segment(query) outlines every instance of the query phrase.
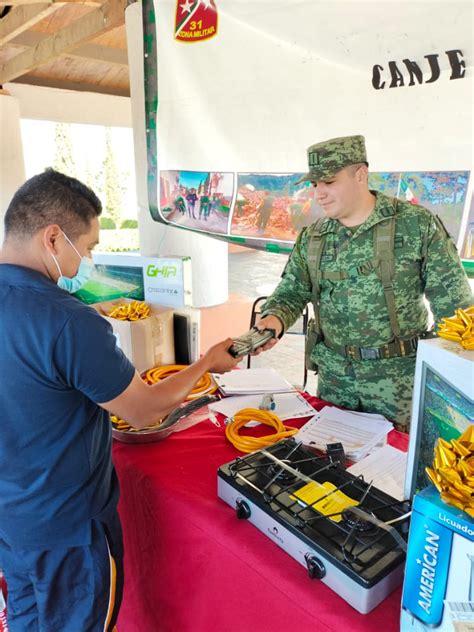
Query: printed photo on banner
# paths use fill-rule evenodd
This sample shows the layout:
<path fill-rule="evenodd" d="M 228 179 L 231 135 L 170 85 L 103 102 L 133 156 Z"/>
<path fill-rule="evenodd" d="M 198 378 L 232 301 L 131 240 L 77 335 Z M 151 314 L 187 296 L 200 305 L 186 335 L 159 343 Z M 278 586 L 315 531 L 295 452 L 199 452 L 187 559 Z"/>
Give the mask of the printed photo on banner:
<path fill-rule="evenodd" d="M 391 197 L 396 197 L 399 189 L 400 177 L 400 172 L 369 172 L 369 189 L 379 191 Z"/>
<path fill-rule="evenodd" d="M 461 258 L 474 260 L 474 191 L 471 196 L 469 212 L 462 246 L 460 254 Z"/>
<path fill-rule="evenodd" d="M 309 183 L 295 184 L 302 174 L 250 174 L 238 173 L 237 196 L 231 222 L 231 234 L 277 241 L 294 241 L 301 230 L 323 216 L 323 211 L 316 199 L 316 189 Z M 369 184 L 370 188 L 382 191 L 388 195 L 396 196 L 398 190 L 400 173 L 382 172 L 370 174 Z"/>
<path fill-rule="evenodd" d="M 172 223 L 212 233 L 228 233 L 230 207 L 233 195 L 233 174 L 216 172 L 174 171 L 160 171 L 160 209 L 164 219 Z"/>
<path fill-rule="evenodd" d="M 296 184 L 302 173 L 237 173 L 237 191 L 234 200 L 234 174 L 229 172 L 187 171 L 160 171 L 160 209 L 163 220 L 195 230 L 235 237 L 235 242 L 246 246 L 279 252 L 287 246 L 293 244 L 302 228 L 311 224 L 324 214 L 316 198 L 316 189 L 308 182 Z M 415 204 L 420 204 L 439 216 L 455 243 L 459 240 L 469 180 L 469 171 L 445 171 L 441 172 L 369 172 L 369 188 Z M 474 258 L 474 213 L 471 209 L 460 255 L 465 258 Z"/>
<path fill-rule="evenodd" d="M 405 172 L 401 174 L 398 197 L 426 207 L 433 213 L 439 216 L 449 234 L 456 244 L 459 237 L 469 178 L 469 171 L 444 171 L 442 172 Z"/>
<path fill-rule="evenodd" d="M 297 173 L 285 174 L 260 174 L 238 173 L 237 195 L 231 221 L 231 234 L 264 239 L 272 239 L 282 241 L 294 241 L 301 229 L 315 221 L 322 213 L 322 209 L 316 204 L 314 188 L 307 183 L 295 184 L 301 175 Z"/>

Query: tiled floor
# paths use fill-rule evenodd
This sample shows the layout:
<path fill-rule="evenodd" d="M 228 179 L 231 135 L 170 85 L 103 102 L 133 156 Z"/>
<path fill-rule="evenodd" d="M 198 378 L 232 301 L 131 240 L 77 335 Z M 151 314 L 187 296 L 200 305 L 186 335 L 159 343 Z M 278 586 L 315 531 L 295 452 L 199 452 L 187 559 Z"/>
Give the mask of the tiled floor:
<path fill-rule="evenodd" d="M 254 299 L 260 296 L 269 295 L 278 283 L 282 271 L 287 259 L 286 255 L 273 254 L 264 252 L 247 250 L 248 251 L 229 254 L 229 293 L 242 295 Z M 304 339 L 303 335 L 297 333 L 285 335 L 275 348 L 256 357 L 252 358 L 252 367 L 271 366 L 278 370 L 288 381 L 296 386 L 301 386 L 303 382 L 304 352 Z M 317 377 L 313 374 L 309 374 L 306 389 L 311 393 L 316 393 Z M 301 322 L 297 322 L 291 331 L 301 331 Z"/>

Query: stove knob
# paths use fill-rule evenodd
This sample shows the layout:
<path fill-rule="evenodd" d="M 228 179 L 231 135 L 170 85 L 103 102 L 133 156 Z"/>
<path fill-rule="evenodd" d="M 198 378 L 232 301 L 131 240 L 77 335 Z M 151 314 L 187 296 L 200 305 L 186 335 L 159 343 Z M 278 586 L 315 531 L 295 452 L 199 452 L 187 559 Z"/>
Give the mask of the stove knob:
<path fill-rule="evenodd" d="M 249 505 L 244 501 L 240 499 L 236 501 L 236 514 L 238 519 L 247 519 L 251 516 L 251 511 Z"/>
<path fill-rule="evenodd" d="M 321 579 L 325 576 L 326 572 L 325 566 L 321 560 L 315 556 L 309 553 L 305 554 L 305 559 L 307 567 L 309 577 L 312 579 Z"/>

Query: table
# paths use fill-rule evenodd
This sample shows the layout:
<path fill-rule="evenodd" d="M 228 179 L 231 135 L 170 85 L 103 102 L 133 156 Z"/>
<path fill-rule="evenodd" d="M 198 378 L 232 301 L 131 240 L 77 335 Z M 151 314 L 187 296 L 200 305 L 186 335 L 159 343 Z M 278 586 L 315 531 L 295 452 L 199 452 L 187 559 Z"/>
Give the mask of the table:
<path fill-rule="evenodd" d="M 113 455 L 121 486 L 120 512 L 124 531 L 125 559 L 125 593 L 117 629 L 121 632 L 287 632 L 291 630 L 312 630 L 320 632 L 380 632 L 398 632 L 401 594 L 400 588 L 368 615 L 361 615 L 322 583 L 308 578 L 306 570 L 247 521 L 237 520 L 234 510 L 217 497 L 217 470 L 220 465 L 234 459 L 238 453 L 225 439 L 223 424 L 219 428 L 208 419 L 193 427 L 174 434 L 159 444 L 129 445 L 114 441 Z M 406 450 L 407 437 L 393 430 L 388 440 L 391 444 Z M 310 402 L 319 410 L 325 403 L 311 397 Z M 302 426 L 303 420 L 291 424 Z"/>

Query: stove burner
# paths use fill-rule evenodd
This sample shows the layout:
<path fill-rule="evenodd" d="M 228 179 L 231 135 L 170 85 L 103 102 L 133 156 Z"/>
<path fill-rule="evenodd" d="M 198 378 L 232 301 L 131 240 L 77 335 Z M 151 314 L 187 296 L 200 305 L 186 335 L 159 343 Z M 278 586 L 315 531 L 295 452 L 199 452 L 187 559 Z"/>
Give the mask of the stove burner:
<path fill-rule="evenodd" d="M 273 481 L 277 481 L 285 485 L 291 485 L 297 478 L 293 473 L 283 468 L 276 462 L 271 464 L 268 468 L 268 474 Z M 281 462 L 291 466 L 291 461 L 288 459 L 282 459 Z M 297 467 L 292 466 L 295 470 L 299 471 Z"/>
<path fill-rule="evenodd" d="M 341 512 L 342 522 L 352 531 L 357 532 L 362 535 L 373 535 L 377 533 L 380 529 L 376 525 L 368 520 L 365 520 L 354 514 L 349 510 L 346 509 Z"/>
<path fill-rule="evenodd" d="M 360 612 L 367 613 L 373 608 L 399 584 L 402 578 L 406 547 L 409 503 L 396 500 L 334 463 L 324 455 L 317 455 L 291 438 L 237 459 L 220 467 L 218 475 L 218 495 L 234 509 L 244 502 L 249 507 L 244 515 L 237 513 L 238 517 L 246 518 L 308 569 L 311 577 L 320 577 L 317 567 L 313 567 L 313 558 L 320 560 L 326 572 L 324 582 L 336 591 Z M 316 490 L 324 486 L 325 494 L 318 502 Z M 344 495 L 358 503 L 353 507 L 347 506 Z M 301 493 L 309 502 L 301 500 Z M 313 492 L 316 499 L 312 505 Z"/>

